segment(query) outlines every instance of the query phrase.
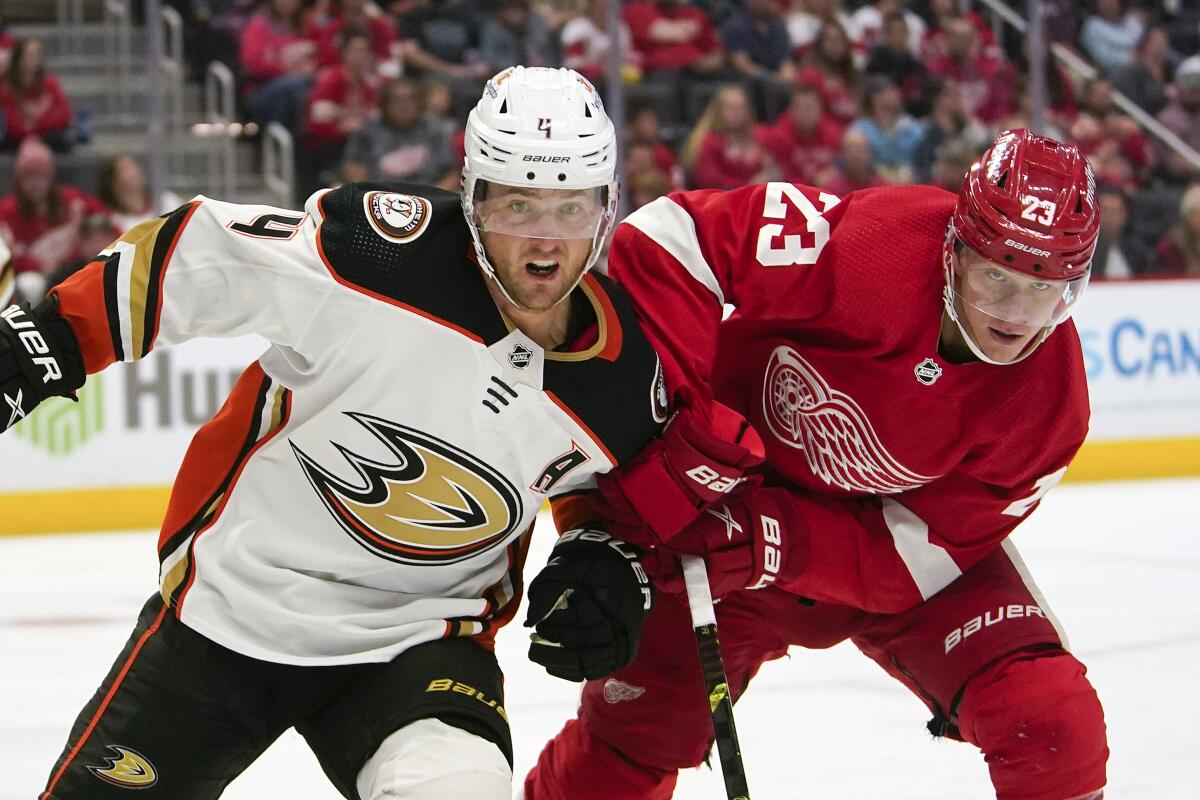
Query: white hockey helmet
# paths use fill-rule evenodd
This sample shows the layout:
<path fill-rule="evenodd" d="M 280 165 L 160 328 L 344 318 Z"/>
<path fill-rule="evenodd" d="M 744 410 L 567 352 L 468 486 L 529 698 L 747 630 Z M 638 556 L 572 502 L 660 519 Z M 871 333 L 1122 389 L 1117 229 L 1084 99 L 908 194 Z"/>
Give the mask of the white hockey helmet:
<path fill-rule="evenodd" d="M 588 217 L 583 227 L 561 234 L 565 238 L 589 238 L 592 246 L 582 272 L 592 268 L 615 219 L 618 190 L 616 175 L 616 134 L 598 93 L 587 79 L 571 69 L 513 66 L 498 73 L 487 82 L 482 97 L 468 117 L 465 132 L 465 150 L 461 201 L 480 265 L 494 281 L 496 274 L 481 243 L 481 231 L 493 229 L 479 206 L 487 183 L 532 189 L 569 190 L 596 189 L 600 211 Z M 497 279 L 497 284 L 507 300 L 513 300 Z"/>

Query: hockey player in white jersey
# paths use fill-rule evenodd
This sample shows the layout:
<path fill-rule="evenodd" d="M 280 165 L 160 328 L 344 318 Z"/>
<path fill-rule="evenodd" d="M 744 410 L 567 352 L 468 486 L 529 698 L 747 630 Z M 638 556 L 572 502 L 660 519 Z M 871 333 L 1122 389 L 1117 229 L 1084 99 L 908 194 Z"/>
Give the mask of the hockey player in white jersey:
<path fill-rule="evenodd" d="M 0 320 L 0 423 L 9 428 L 50 395 L 70 395 L 92 372 L 195 337 L 259 334 L 271 345 L 243 374 L 217 416 L 198 431 L 180 467 L 159 539 L 159 591 L 148 601 L 124 650 L 72 729 L 40 800 L 129 798 L 213 799 L 289 726 L 304 735 L 337 790 L 354 800 L 510 797 L 511 743 L 491 637 L 517 610 L 529 533 L 540 504 L 549 497 L 561 535 L 550 563 L 530 585 L 533 658 L 568 680 L 600 677 L 630 661 L 652 595 L 634 552 L 602 531 L 590 509 L 594 476 L 633 454 L 655 435 L 667 415 L 661 368 L 621 292 L 589 271 L 612 224 L 616 200 L 614 130 L 592 85 L 572 71 L 515 67 L 495 75 L 468 121 L 463 195 L 404 185 L 354 184 L 313 195 L 302 212 L 197 198 L 172 213 L 136 226 L 35 308 L 10 304 Z"/>

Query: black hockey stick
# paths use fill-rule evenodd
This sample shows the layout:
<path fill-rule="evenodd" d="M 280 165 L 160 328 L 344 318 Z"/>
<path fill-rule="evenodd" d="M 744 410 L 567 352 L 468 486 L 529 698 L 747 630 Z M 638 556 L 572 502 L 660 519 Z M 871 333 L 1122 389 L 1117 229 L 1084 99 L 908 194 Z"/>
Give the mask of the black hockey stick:
<path fill-rule="evenodd" d="M 733 706 L 719 644 L 715 615 L 707 571 L 703 558 L 684 555 L 681 560 L 694 632 L 697 643 L 719 757 L 728 800 L 749 800 L 749 792 L 733 715 Z"/>

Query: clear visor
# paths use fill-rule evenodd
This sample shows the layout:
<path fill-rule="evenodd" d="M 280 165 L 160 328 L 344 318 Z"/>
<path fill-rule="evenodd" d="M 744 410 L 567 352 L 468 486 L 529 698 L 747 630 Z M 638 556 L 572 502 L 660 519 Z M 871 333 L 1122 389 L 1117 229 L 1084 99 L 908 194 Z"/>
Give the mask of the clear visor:
<path fill-rule="evenodd" d="M 603 223 L 607 202 L 607 186 L 582 189 L 545 189 L 506 185 L 479 179 L 476 186 L 473 202 L 475 224 L 479 231 L 532 238 L 549 239 L 593 240 Z"/>
<path fill-rule="evenodd" d="M 994 263 L 967 249 L 951 256 L 953 279 L 951 285 L 956 304 L 960 309 L 968 306 L 1006 325 L 1029 329 L 1052 328 L 1067 319 L 1087 284 L 1087 274 L 1070 281 L 1040 280 Z"/>

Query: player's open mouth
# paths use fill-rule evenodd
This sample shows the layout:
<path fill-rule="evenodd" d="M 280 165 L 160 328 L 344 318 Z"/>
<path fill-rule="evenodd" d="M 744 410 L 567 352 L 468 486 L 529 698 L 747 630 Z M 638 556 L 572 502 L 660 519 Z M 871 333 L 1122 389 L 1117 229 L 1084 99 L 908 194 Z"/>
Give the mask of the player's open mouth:
<path fill-rule="evenodd" d="M 1006 332 L 990 326 L 988 328 L 990 335 L 998 341 L 1007 344 L 1011 344 L 1020 340 L 1025 335 L 1019 332 L 1013 333 Z"/>
<path fill-rule="evenodd" d="M 542 278 L 549 277 L 557 270 L 559 265 L 556 260 L 537 260 L 526 262 L 525 267 L 528 272 L 535 277 Z"/>

